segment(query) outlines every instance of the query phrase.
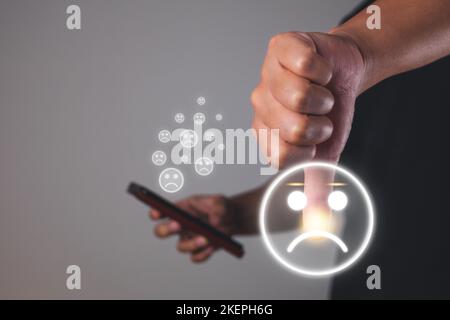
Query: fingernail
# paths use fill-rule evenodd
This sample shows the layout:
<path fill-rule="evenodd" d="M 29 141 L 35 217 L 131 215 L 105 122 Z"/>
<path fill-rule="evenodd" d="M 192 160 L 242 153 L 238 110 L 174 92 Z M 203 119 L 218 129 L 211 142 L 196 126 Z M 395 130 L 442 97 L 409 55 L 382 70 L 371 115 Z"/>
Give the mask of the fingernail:
<path fill-rule="evenodd" d="M 196 238 L 195 242 L 197 246 L 205 246 L 208 242 L 208 240 L 204 237 L 200 237 Z"/>
<path fill-rule="evenodd" d="M 170 221 L 168 228 L 169 226 L 169 230 L 172 232 L 175 232 L 179 230 L 180 228 L 179 222 L 178 224 L 176 221 L 172 221 L 171 223 Z"/>

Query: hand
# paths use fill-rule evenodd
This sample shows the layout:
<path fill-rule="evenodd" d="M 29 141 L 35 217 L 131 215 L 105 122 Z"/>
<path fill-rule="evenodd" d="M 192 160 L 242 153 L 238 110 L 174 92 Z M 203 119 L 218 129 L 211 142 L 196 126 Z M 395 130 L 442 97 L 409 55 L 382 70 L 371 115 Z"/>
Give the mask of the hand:
<path fill-rule="evenodd" d="M 266 57 L 262 67 L 260 83 L 253 92 L 251 98 L 254 109 L 253 129 L 280 129 L 280 143 L 279 154 L 272 154 L 269 149 L 267 156 L 282 168 L 289 164 L 316 159 L 333 162 L 337 162 L 349 135 L 354 109 L 354 103 L 364 76 L 364 60 L 356 44 L 349 36 L 335 34 L 290 32 L 277 35 L 270 40 Z"/>
<path fill-rule="evenodd" d="M 212 226 L 229 235 L 239 233 L 245 227 L 237 222 L 237 211 L 231 200 L 221 195 L 208 195 L 206 196 L 193 196 L 182 200 L 176 203 L 177 206 L 198 217 L 202 218 Z M 155 234 L 160 238 L 166 238 L 172 235 L 179 234 L 179 240 L 176 248 L 181 252 L 189 254 L 192 261 L 197 263 L 205 261 L 212 255 L 215 250 L 213 246 L 209 244 L 207 239 L 202 236 L 193 234 L 187 230 L 183 230 L 179 223 L 171 219 L 167 219 L 159 223 L 154 230 Z M 151 210 L 150 215 L 151 219 L 158 220 L 164 218 L 158 210 Z"/>
<path fill-rule="evenodd" d="M 290 32 L 277 35 L 270 40 L 266 57 L 262 67 L 260 83 L 253 92 L 251 98 L 254 109 L 253 129 L 280 129 L 280 138 L 279 151 L 267 150 L 267 157 L 277 166 L 282 168 L 290 164 L 313 160 L 337 163 L 343 150 L 349 135 L 354 112 L 355 99 L 362 89 L 366 69 L 363 57 L 355 41 L 344 34 L 335 34 Z M 332 182 L 334 177 L 320 170 L 307 170 L 305 178 L 305 192 L 308 198 L 308 207 L 305 212 L 324 211 L 329 190 L 327 182 Z M 261 148 L 265 150 L 266 144 Z"/>

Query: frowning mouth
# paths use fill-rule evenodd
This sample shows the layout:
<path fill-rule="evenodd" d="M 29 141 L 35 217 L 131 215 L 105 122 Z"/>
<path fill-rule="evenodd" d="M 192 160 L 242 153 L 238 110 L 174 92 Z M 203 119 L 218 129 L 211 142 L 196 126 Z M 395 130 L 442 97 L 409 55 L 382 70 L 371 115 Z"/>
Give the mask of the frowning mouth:
<path fill-rule="evenodd" d="M 169 189 L 171 186 L 175 188 L 178 188 L 178 185 L 177 184 L 173 182 L 170 182 L 166 184 L 165 185 L 164 187 Z"/>
<path fill-rule="evenodd" d="M 326 238 L 332 241 L 337 244 L 344 253 L 348 252 L 348 248 L 344 242 L 338 237 L 335 235 L 325 231 L 311 231 L 302 234 L 298 236 L 289 244 L 287 248 L 287 252 L 290 253 L 295 249 L 295 247 L 305 240 L 311 238 Z"/>

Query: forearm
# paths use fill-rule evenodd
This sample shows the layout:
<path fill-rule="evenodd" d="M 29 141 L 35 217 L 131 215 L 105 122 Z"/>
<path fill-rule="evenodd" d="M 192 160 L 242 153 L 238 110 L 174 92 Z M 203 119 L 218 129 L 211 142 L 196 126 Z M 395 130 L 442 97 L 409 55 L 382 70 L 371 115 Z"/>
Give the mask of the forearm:
<path fill-rule="evenodd" d="M 234 196 L 230 197 L 230 201 L 234 215 L 234 220 L 237 225 L 238 234 L 249 235 L 257 234 L 259 231 L 259 219 L 258 219 L 260 204 L 270 181 L 269 182 L 256 189 L 250 190 Z M 272 219 L 267 222 L 271 225 L 271 230 L 276 232 L 290 230 L 293 226 L 298 225 L 299 221 L 295 215 L 272 215 Z M 271 201 L 275 201 L 275 207 L 283 208 L 284 203 L 279 201 L 281 199 L 274 199 Z"/>
<path fill-rule="evenodd" d="M 232 211 L 235 216 L 235 222 L 239 225 L 238 229 L 240 234 L 244 234 L 249 235 L 258 233 L 258 217 L 259 205 L 265 190 L 266 185 L 259 187 L 259 188 L 244 192 L 230 197 L 230 202 L 232 206 Z"/>
<path fill-rule="evenodd" d="M 368 15 L 364 10 L 341 26 L 335 28 L 329 33 L 346 35 L 353 39 L 357 44 L 364 59 L 366 70 L 366 74 L 358 91 L 360 93 L 386 78 L 423 66 L 450 54 L 450 0 L 380 0 L 373 3 L 381 7 L 381 30 L 370 30 L 365 26 Z"/>

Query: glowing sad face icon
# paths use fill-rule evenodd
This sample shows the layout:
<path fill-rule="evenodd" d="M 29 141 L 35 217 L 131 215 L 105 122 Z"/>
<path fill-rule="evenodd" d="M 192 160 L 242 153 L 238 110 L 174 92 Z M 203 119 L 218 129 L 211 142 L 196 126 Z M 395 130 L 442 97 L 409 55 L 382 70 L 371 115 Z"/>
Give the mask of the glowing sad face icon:
<path fill-rule="evenodd" d="M 185 148 L 192 148 L 196 146 L 198 142 L 199 139 L 197 134 L 195 131 L 191 130 L 187 129 L 189 130 L 184 130 L 180 135 L 180 144 Z"/>
<path fill-rule="evenodd" d="M 174 193 L 180 190 L 182 187 L 184 183 L 184 177 L 181 171 L 175 168 L 166 168 L 166 169 L 162 171 L 159 177 L 159 183 L 161 188 L 165 191 L 170 193 Z"/>
<path fill-rule="evenodd" d="M 175 122 L 179 124 L 183 123 L 185 119 L 184 114 L 182 113 L 177 113 L 174 117 Z"/>
<path fill-rule="evenodd" d="M 171 133 L 167 130 L 161 130 L 158 135 L 159 140 L 163 143 L 166 143 L 170 141 L 171 139 Z"/>
<path fill-rule="evenodd" d="M 206 118 L 205 114 L 199 112 L 199 113 L 194 114 L 193 119 L 193 120 L 195 124 L 199 125 L 203 124 L 206 120 Z"/>
<path fill-rule="evenodd" d="M 160 166 L 164 165 L 167 159 L 167 158 L 166 154 L 162 151 L 158 151 L 160 150 L 156 151 L 152 154 L 152 161 L 155 165 Z"/>
<path fill-rule="evenodd" d="M 302 275 L 313 276 L 327 276 L 341 271 L 354 264 L 368 248 L 374 229 L 374 212 L 372 203 L 368 192 L 360 180 L 351 172 L 341 167 L 326 163 L 314 162 L 297 165 L 284 171 L 269 185 L 264 195 L 260 208 L 259 221 L 262 237 L 269 252 L 275 260 L 288 269 Z M 327 177 L 320 180 L 316 177 Z"/>
<path fill-rule="evenodd" d="M 214 166 L 213 161 L 209 158 L 205 157 L 201 157 L 196 160 L 194 165 L 196 173 L 202 176 L 206 176 L 212 173 Z"/>

